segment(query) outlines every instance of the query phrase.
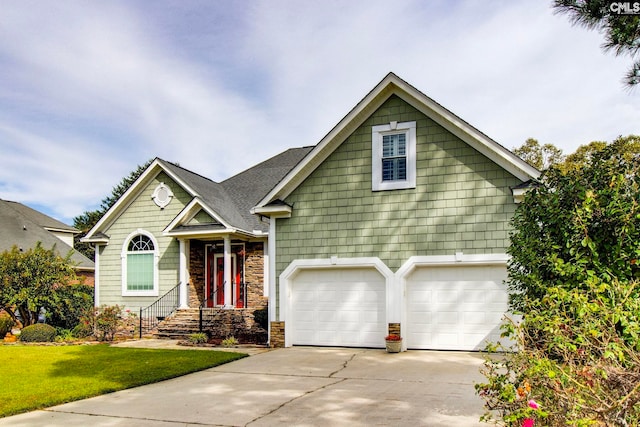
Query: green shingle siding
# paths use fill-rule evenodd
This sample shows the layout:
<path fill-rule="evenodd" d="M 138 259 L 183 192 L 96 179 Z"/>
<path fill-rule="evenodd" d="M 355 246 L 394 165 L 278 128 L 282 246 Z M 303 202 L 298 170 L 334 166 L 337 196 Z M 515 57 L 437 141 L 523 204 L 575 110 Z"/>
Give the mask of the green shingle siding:
<path fill-rule="evenodd" d="M 517 179 L 396 96 L 389 99 L 332 153 L 285 201 L 293 206 L 292 218 L 277 220 L 277 276 L 296 258 L 359 257 L 377 256 L 394 271 L 412 255 L 450 255 L 455 252 L 476 253 L 504 253 L 508 244 L 508 222 L 515 209 L 510 187 L 520 183 Z M 415 189 L 373 192 L 371 188 L 371 127 L 391 121 L 416 121 L 417 149 L 417 184 Z"/>
<path fill-rule="evenodd" d="M 140 228 L 152 233 L 159 246 L 159 258 L 158 262 L 159 278 L 159 297 L 179 283 L 179 243 L 173 238 L 163 236 L 162 232 L 166 227 L 189 202 L 191 198 L 183 189 L 164 173 L 160 173 L 141 193 L 112 225 L 105 232 L 109 237 L 109 244 L 101 248 L 100 256 L 99 279 L 100 304 L 115 305 L 124 305 L 130 308 L 135 308 L 148 305 L 158 297 L 122 297 L 122 267 L 121 256 L 123 243 L 129 234 Z M 162 181 L 172 189 L 174 197 L 169 205 L 162 210 L 154 203 L 151 196 L 156 187 Z"/>
<path fill-rule="evenodd" d="M 208 213 L 203 210 L 200 210 L 189 223 L 189 225 L 208 224 L 216 223 L 219 221 L 214 220 Z"/>

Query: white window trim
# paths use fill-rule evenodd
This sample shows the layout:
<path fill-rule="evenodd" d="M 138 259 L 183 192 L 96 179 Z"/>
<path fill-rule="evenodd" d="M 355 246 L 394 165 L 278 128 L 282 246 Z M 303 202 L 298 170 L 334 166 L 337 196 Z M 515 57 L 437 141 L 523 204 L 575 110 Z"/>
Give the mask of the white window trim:
<path fill-rule="evenodd" d="M 372 191 L 378 191 L 416 188 L 416 122 L 394 122 L 383 125 L 377 125 L 372 127 Z M 382 181 L 382 150 L 383 146 L 382 141 L 384 135 L 395 134 L 400 134 L 403 133 L 406 135 L 406 153 L 407 167 L 405 180 L 387 181 Z"/>
<path fill-rule="evenodd" d="M 137 229 L 128 235 L 123 244 L 121 255 L 121 265 L 122 275 L 121 279 L 122 285 L 122 296 L 159 296 L 159 272 L 158 268 L 159 254 L 159 246 L 157 241 L 153 234 L 143 229 Z M 153 289 L 144 291 L 130 291 L 127 287 L 127 262 L 128 246 L 132 238 L 138 235 L 144 235 L 151 239 L 154 246 L 153 285 Z"/>

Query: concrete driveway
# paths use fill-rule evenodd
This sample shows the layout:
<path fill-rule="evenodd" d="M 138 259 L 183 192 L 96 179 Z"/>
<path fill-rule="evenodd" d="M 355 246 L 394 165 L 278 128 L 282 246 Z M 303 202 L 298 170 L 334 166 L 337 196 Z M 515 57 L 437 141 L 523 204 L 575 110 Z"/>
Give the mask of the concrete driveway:
<path fill-rule="evenodd" d="M 170 380 L 12 417 L 0 419 L 0 426 L 163 426 L 269 426 L 276 425 L 321 426 L 421 425 L 428 426 L 480 426 L 478 420 L 483 411 L 482 402 L 474 393 L 473 383 L 484 380 L 478 372 L 483 357 L 474 353 L 413 351 L 390 355 L 383 350 L 295 347 L 265 352 L 218 367 Z"/>

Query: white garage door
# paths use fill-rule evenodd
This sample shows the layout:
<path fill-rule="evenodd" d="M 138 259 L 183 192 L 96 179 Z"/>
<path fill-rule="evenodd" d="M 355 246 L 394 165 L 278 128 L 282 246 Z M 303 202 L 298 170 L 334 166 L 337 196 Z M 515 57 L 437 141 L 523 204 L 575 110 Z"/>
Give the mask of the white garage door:
<path fill-rule="evenodd" d="M 408 348 L 419 349 L 458 350 L 483 350 L 487 340 L 498 341 L 500 333 L 499 326 L 508 306 L 508 294 L 503 283 L 507 276 L 506 268 L 501 266 L 449 266 L 445 267 L 418 267 L 407 280 L 407 326 L 406 339 Z"/>
<path fill-rule="evenodd" d="M 291 294 L 292 320 L 292 345 L 371 347 L 383 347 L 387 327 L 385 314 L 386 298 L 384 278 L 374 269 L 331 269 L 304 270 L 297 275 L 293 281 Z"/>

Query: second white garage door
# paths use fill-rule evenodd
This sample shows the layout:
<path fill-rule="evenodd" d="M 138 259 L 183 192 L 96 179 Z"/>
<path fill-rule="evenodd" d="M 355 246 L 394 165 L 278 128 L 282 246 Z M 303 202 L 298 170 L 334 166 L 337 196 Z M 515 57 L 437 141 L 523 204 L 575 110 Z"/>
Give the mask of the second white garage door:
<path fill-rule="evenodd" d="M 328 268 L 326 269 L 303 270 L 293 280 L 291 294 L 293 345 L 372 347 L 384 347 L 384 338 L 387 329 L 385 312 L 386 302 L 385 280 L 375 269 L 356 269 Z"/>
<path fill-rule="evenodd" d="M 487 340 L 498 341 L 500 332 L 499 326 L 504 315 L 508 308 L 508 294 L 503 283 L 507 276 L 506 268 L 502 266 L 449 266 L 445 267 L 418 267 L 407 279 L 407 309 L 406 342 L 408 348 L 419 349 L 450 350 L 483 350 Z"/>

